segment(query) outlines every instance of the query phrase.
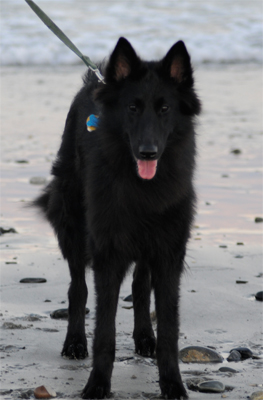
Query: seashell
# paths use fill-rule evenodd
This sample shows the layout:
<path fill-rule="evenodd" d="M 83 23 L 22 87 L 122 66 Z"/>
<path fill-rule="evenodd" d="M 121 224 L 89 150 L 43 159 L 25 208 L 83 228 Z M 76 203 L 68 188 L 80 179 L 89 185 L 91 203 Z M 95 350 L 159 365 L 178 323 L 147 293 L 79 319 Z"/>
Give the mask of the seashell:
<path fill-rule="evenodd" d="M 44 385 L 37 387 L 34 391 L 35 398 L 38 399 L 46 399 L 55 398 L 57 395 L 55 391 L 51 388 L 47 386 L 42 386 Z"/>

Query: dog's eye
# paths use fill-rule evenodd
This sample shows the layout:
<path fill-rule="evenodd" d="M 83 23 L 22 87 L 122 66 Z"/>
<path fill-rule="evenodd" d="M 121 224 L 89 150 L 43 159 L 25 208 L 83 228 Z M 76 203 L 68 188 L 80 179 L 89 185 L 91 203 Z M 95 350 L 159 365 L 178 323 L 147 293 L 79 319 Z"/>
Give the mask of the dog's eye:
<path fill-rule="evenodd" d="M 167 105 L 163 105 L 161 108 L 161 113 L 165 113 L 169 111 L 170 107 Z"/>
<path fill-rule="evenodd" d="M 129 105 L 129 110 L 134 113 L 137 112 L 137 108 L 136 105 L 132 104 Z"/>

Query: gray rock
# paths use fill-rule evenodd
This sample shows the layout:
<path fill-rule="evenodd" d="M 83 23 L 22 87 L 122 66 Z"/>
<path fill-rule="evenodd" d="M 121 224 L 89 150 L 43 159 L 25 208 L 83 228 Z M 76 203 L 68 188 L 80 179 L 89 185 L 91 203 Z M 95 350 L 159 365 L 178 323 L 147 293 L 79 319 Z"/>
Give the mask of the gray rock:
<path fill-rule="evenodd" d="M 238 155 L 242 153 L 243 152 L 239 149 L 235 149 L 230 152 L 233 154 Z"/>
<path fill-rule="evenodd" d="M 190 346 L 183 349 L 179 351 L 179 357 L 182 362 L 189 363 L 219 363 L 223 362 L 223 358 L 220 354 L 215 351 L 211 349 L 199 346 Z"/>
<path fill-rule="evenodd" d="M 68 309 L 59 309 L 57 310 L 56 310 L 50 313 L 50 317 L 53 319 L 68 319 Z M 87 307 L 86 309 L 86 313 L 87 315 L 90 311 Z"/>
<path fill-rule="evenodd" d="M 2 235 L 8 233 L 17 233 L 17 231 L 13 228 L 8 228 L 6 229 L 2 227 L 0 227 L 0 235 Z"/>
<path fill-rule="evenodd" d="M 254 392 L 250 395 L 249 399 L 252 400 L 263 400 L 263 391 L 256 391 L 258 392 Z"/>
<path fill-rule="evenodd" d="M 231 350 L 230 349 L 230 354 L 234 351 L 238 351 L 236 352 L 240 353 L 241 357 L 242 360 L 249 359 L 247 358 L 252 358 L 253 354 L 251 350 L 245 347 L 237 347 L 239 348 L 235 348 Z"/>
<path fill-rule="evenodd" d="M 30 178 L 29 182 L 31 183 L 29 184 L 38 185 L 43 185 L 47 183 L 47 182 L 46 178 L 42 177 L 33 177 L 31 178 Z"/>
<path fill-rule="evenodd" d="M 130 295 L 126 296 L 123 300 L 123 301 L 128 302 L 133 302 L 133 297 L 131 293 Z"/>
<path fill-rule="evenodd" d="M 48 281 L 44 278 L 24 278 L 20 280 L 20 283 L 45 283 Z"/>
<path fill-rule="evenodd" d="M 231 352 L 227 359 L 228 362 L 234 362 L 241 361 L 242 358 L 240 353 L 238 351 L 234 350 L 232 351 Z"/>
<path fill-rule="evenodd" d="M 259 223 L 263 222 L 263 218 L 261 217 L 255 217 L 255 221 L 254 219 L 255 223 Z"/>
<path fill-rule="evenodd" d="M 233 373 L 237 373 L 238 371 L 232 368 L 228 367 L 222 367 L 218 369 L 220 370 L 218 371 L 222 372 Z"/>
<path fill-rule="evenodd" d="M 255 296 L 256 300 L 261 301 L 263 301 L 263 291 L 259 291 L 261 292 L 257 292 Z"/>
<path fill-rule="evenodd" d="M 206 382 L 202 382 L 197 385 L 200 392 L 215 393 L 221 393 L 225 391 L 225 385 L 222 383 L 218 381 L 204 381 Z"/>

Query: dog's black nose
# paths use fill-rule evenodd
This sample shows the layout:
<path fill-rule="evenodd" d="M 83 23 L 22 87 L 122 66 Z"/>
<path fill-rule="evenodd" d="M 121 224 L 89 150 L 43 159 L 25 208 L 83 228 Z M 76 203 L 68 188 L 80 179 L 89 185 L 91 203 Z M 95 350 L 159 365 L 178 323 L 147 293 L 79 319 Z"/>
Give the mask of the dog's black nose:
<path fill-rule="evenodd" d="M 151 159 L 156 157 L 158 151 L 158 147 L 155 145 L 140 145 L 139 148 L 139 152 L 140 156 L 144 159 Z"/>

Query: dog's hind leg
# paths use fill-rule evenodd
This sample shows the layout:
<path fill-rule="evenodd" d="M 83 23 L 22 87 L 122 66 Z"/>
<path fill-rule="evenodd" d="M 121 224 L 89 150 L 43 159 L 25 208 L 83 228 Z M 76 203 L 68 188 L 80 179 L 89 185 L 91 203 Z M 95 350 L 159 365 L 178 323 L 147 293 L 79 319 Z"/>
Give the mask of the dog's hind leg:
<path fill-rule="evenodd" d="M 81 200 L 81 193 L 77 190 L 78 188 L 74 181 L 67 181 L 59 178 L 55 178 L 47 187 L 44 192 L 39 198 L 35 200 L 34 204 L 42 209 L 46 217 L 53 227 L 57 235 L 60 248 L 64 258 L 68 260 L 71 278 L 70 288 L 68 292 L 69 304 L 68 311 L 69 315 L 68 322 L 68 330 L 62 351 L 62 355 L 71 358 L 75 358 L 79 359 L 84 358 L 88 355 L 87 346 L 87 341 L 85 333 L 85 309 L 88 293 L 85 278 L 85 267 L 89 261 L 89 257 L 87 247 L 87 236 L 85 220 L 85 215 Z"/>
<path fill-rule="evenodd" d="M 68 307 L 68 328 L 66 337 L 61 354 L 70 358 L 82 359 L 88 355 L 87 345 L 87 341 L 85 333 L 85 324 L 86 304 L 88 293 L 85 278 L 85 267 L 88 262 L 88 258 L 86 252 L 87 245 L 86 244 L 87 238 L 85 234 L 85 225 L 81 224 L 79 219 L 75 215 L 72 219 L 68 218 L 68 225 L 63 227 L 63 230 L 58 231 L 58 240 L 63 254 L 68 261 L 71 278 L 71 281 L 68 293 L 69 306 Z"/>
<path fill-rule="evenodd" d="M 134 315 L 134 329 L 133 336 L 135 344 L 135 352 L 145 357 L 152 356 L 155 350 L 155 338 L 154 333 L 152 327 L 150 316 L 150 306 L 151 284 L 151 279 L 150 270 L 146 264 L 139 262 L 136 266 L 133 277 L 132 291 L 133 295 Z"/>

